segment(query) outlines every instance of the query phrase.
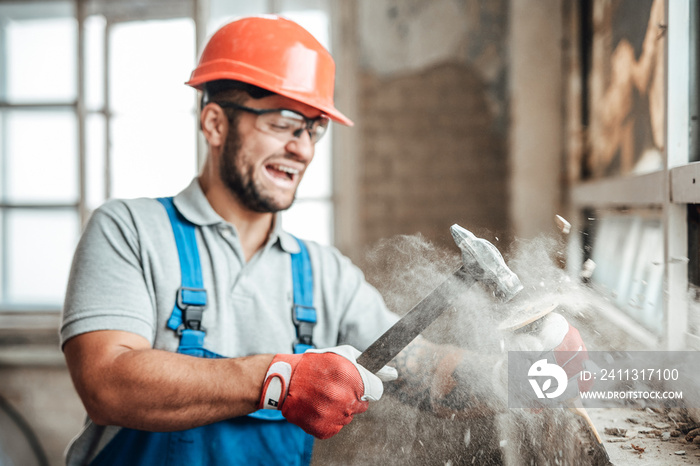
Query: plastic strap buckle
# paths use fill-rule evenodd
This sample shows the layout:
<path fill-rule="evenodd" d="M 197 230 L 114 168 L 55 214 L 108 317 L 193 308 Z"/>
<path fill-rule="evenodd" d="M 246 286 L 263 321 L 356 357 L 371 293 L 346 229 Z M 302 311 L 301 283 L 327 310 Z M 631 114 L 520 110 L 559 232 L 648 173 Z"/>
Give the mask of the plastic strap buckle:
<path fill-rule="evenodd" d="M 200 330 L 204 330 L 201 324 L 204 311 L 207 305 L 207 295 L 206 290 L 200 288 L 180 287 L 177 293 L 177 305 L 182 311 L 182 322 L 177 330 L 178 335 L 181 335 L 184 329 Z"/>
<path fill-rule="evenodd" d="M 294 304 L 292 314 L 292 319 L 297 331 L 297 338 L 293 344 L 294 352 L 296 353 L 301 352 L 314 347 L 312 339 L 313 331 L 317 321 L 316 309 L 311 306 L 306 306 L 298 304 Z"/>

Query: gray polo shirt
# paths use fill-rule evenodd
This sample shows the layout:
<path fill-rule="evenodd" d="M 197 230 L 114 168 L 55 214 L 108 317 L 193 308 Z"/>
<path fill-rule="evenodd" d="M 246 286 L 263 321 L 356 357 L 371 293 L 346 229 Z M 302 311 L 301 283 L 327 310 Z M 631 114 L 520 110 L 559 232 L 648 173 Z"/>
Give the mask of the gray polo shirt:
<path fill-rule="evenodd" d="M 181 283 L 179 262 L 173 233 L 164 207 L 156 199 L 110 200 L 93 213 L 76 249 L 63 311 L 61 343 L 79 334 L 100 330 L 122 330 L 142 335 L 157 349 L 176 351 L 179 337 L 165 325 L 175 305 L 176 292 Z M 296 240 L 282 229 L 279 215 L 268 242 L 246 264 L 237 230 L 214 211 L 195 178 L 191 184 L 174 199 L 175 206 L 186 219 L 198 226 L 196 232 L 205 288 L 208 294 L 208 305 L 204 313 L 202 324 L 206 330 L 205 347 L 228 358 L 263 353 L 290 353 L 296 334 L 291 318 L 293 299 L 290 254 L 300 250 Z M 397 320 L 397 316 L 387 310 L 379 293 L 366 282 L 361 271 L 335 249 L 307 241 L 313 271 L 314 299 L 318 321 L 313 334 L 314 343 L 321 348 L 345 343 L 363 350 Z M 80 461 L 99 432 L 90 423 L 69 450 L 68 465 Z M 108 428 L 100 443 L 104 444 L 117 430 Z"/>

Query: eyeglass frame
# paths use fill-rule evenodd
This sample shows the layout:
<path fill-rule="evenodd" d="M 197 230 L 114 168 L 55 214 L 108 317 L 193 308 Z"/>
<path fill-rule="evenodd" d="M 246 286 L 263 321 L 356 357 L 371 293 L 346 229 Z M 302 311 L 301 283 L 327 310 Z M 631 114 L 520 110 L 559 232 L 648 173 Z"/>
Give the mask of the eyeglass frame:
<path fill-rule="evenodd" d="M 299 138 L 301 135 L 301 131 L 306 130 L 309 135 L 311 142 L 315 145 L 325 133 L 325 130 L 315 141 L 312 133 L 313 125 L 317 122 L 327 121 L 327 123 L 324 127 L 326 130 L 331 121 L 329 117 L 322 115 L 312 119 L 296 111 L 284 108 L 264 109 L 258 109 L 245 106 L 234 102 L 226 101 L 210 101 L 210 103 L 214 103 L 223 108 L 232 108 L 254 114 L 258 116 L 276 112 L 289 112 L 299 116 L 303 119 L 305 126 L 296 130 L 292 134 L 293 138 Z"/>

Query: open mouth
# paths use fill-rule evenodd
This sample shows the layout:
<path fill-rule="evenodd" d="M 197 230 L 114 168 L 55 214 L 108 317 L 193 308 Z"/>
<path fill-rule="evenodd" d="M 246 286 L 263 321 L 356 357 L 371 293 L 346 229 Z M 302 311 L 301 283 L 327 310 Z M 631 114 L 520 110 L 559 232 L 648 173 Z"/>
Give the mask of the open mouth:
<path fill-rule="evenodd" d="M 299 174 L 300 170 L 290 167 L 286 165 L 278 164 L 269 164 L 265 166 L 267 172 L 273 179 L 273 180 L 285 182 L 294 182 Z"/>

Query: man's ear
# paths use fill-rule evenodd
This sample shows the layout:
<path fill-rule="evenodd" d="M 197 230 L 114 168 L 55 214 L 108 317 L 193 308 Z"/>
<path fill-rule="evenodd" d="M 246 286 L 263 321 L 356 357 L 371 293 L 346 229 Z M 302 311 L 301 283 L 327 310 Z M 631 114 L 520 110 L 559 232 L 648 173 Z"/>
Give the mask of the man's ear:
<path fill-rule="evenodd" d="M 200 113 L 200 123 L 202 131 L 209 145 L 213 147 L 222 147 L 225 141 L 229 125 L 228 119 L 222 108 L 214 103 L 209 103 L 204 107 Z"/>

